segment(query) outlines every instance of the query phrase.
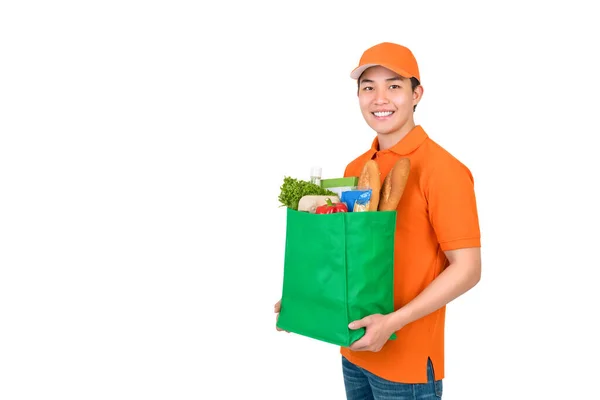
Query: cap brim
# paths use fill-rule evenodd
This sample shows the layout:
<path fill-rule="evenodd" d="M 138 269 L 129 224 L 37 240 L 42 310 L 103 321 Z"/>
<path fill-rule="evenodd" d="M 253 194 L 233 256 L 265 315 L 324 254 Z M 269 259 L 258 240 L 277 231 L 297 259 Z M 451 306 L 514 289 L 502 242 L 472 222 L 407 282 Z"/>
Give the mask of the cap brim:
<path fill-rule="evenodd" d="M 414 76 L 401 69 L 389 66 L 385 64 L 365 64 L 353 70 L 349 76 L 353 79 L 358 79 L 366 69 L 376 66 L 381 66 L 386 68 L 396 73 L 405 78 L 410 78 Z"/>

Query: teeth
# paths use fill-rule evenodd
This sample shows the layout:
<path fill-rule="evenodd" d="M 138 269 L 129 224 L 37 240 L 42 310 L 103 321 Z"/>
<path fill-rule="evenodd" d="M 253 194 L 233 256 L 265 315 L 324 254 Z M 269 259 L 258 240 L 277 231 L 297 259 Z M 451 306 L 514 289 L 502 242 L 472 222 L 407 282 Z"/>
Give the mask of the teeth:
<path fill-rule="evenodd" d="M 374 115 L 378 117 L 384 117 L 389 116 L 394 112 L 389 111 L 387 112 L 375 112 Z"/>

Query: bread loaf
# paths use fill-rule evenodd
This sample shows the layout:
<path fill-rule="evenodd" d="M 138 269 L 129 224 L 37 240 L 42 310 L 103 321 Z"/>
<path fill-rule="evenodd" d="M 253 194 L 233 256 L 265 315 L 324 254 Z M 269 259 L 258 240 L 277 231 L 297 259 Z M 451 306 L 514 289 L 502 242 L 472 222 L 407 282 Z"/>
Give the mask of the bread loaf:
<path fill-rule="evenodd" d="M 380 211 L 387 211 L 396 210 L 404 191 L 410 171 L 410 159 L 406 158 L 402 158 L 396 162 L 384 180 L 382 185 L 380 199 L 378 209 Z"/>
<path fill-rule="evenodd" d="M 359 190 L 371 189 L 372 190 L 370 202 L 367 211 L 376 211 L 378 210 L 381 187 L 381 180 L 379 167 L 375 160 L 369 160 L 364 166 L 359 177 L 357 188 Z"/>

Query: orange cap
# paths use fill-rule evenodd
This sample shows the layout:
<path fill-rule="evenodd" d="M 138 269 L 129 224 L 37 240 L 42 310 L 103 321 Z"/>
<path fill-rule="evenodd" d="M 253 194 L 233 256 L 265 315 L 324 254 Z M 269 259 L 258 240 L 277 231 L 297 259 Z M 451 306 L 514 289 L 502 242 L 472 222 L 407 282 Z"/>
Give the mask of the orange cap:
<path fill-rule="evenodd" d="M 352 71 L 350 77 L 357 80 L 367 68 L 374 66 L 382 66 L 397 73 L 403 77 L 408 78 L 414 77 L 420 81 L 419 71 L 417 62 L 411 51 L 406 47 L 395 43 L 383 42 L 368 49 L 364 52 L 359 62 L 359 66 Z"/>

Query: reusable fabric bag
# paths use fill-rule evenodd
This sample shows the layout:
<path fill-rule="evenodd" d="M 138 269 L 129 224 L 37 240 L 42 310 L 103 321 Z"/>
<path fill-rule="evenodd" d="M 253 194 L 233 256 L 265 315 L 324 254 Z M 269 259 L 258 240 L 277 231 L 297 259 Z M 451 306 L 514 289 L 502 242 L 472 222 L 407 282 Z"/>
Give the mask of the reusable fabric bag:
<path fill-rule="evenodd" d="M 376 313 L 387 314 L 394 311 L 393 285 L 394 246 L 396 211 L 355 212 L 327 214 L 312 214 L 287 208 L 285 253 L 281 310 L 276 324 L 281 329 L 326 342 L 343 346 L 349 346 L 364 335 L 366 329 L 349 330 L 348 323 Z"/>

